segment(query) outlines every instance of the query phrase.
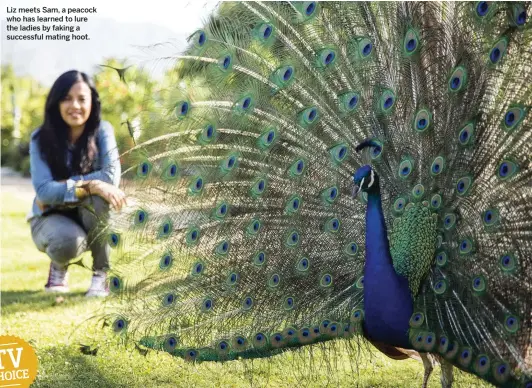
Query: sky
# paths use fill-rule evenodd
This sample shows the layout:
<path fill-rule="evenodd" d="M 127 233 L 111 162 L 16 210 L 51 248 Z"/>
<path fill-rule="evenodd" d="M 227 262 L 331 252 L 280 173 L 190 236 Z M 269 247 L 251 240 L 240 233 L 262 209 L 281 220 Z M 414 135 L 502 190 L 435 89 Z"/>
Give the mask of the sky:
<path fill-rule="evenodd" d="M 1 17 L 6 17 L 7 6 L 18 7 L 29 7 L 86 8 L 96 7 L 97 12 L 96 16 L 110 18 L 123 22 L 149 22 L 166 27 L 177 33 L 188 33 L 204 25 L 203 21 L 216 6 L 219 1 L 207 0 L 150 0 L 146 1 L 122 0 L 78 0 L 74 2 L 70 0 L 5 0 L 0 8 Z M 51 16 L 52 14 L 41 14 L 41 16 Z"/>

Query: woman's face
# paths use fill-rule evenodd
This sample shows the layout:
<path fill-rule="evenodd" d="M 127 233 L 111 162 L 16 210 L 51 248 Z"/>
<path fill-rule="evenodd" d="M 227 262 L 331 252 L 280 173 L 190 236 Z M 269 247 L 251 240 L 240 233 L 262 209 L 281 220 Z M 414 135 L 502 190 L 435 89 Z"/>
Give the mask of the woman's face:
<path fill-rule="evenodd" d="M 60 113 L 64 121 L 72 128 L 78 128 L 84 125 L 90 116 L 92 100 L 91 99 L 91 91 L 88 85 L 82 81 L 77 81 L 71 88 L 68 94 L 63 101 L 61 101 L 59 105 Z"/>

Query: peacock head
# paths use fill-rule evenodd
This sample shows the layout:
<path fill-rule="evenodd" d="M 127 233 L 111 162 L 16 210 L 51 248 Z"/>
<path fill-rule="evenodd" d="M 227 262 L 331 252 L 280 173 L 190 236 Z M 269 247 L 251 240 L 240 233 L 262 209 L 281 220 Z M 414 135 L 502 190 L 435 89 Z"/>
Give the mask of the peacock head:
<path fill-rule="evenodd" d="M 378 176 L 374 171 L 370 165 L 365 165 L 357 169 L 353 177 L 354 183 L 353 193 L 353 197 L 355 197 L 362 191 L 369 193 L 377 193 L 379 190 L 379 180 Z"/>
<path fill-rule="evenodd" d="M 379 177 L 370 165 L 365 165 L 357 169 L 353 177 L 354 183 L 353 193 L 353 197 L 356 197 L 361 191 L 369 193 L 378 193 L 380 188 L 379 187 Z M 372 139 L 368 139 L 358 145 L 355 149 L 358 152 L 366 148 L 377 147 L 381 150 L 381 145 Z"/>

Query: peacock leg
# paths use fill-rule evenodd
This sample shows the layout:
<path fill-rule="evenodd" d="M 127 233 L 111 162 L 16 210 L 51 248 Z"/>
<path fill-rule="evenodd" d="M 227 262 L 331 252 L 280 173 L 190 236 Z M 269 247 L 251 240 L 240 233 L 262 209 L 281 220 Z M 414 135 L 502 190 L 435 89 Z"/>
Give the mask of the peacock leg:
<path fill-rule="evenodd" d="M 441 382 L 442 388 L 451 388 L 453 381 L 453 366 L 452 364 L 445 361 L 445 360 L 441 359 L 440 361 L 441 367 Z"/>
<path fill-rule="evenodd" d="M 420 353 L 420 356 L 422 360 L 424 368 L 424 376 L 422 386 L 422 388 L 426 388 L 428 385 L 428 381 L 431 374 L 433 370 L 433 365 L 431 360 L 428 354 L 426 353 Z"/>

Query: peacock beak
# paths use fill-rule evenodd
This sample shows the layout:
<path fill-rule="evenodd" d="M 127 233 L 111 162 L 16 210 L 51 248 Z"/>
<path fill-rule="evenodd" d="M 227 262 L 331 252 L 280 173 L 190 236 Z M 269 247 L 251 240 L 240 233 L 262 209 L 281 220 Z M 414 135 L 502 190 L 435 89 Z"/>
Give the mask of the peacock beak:
<path fill-rule="evenodd" d="M 352 196 L 354 198 L 356 198 L 359 193 L 361 188 L 360 186 L 355 184 L 353 187 Z"/>

